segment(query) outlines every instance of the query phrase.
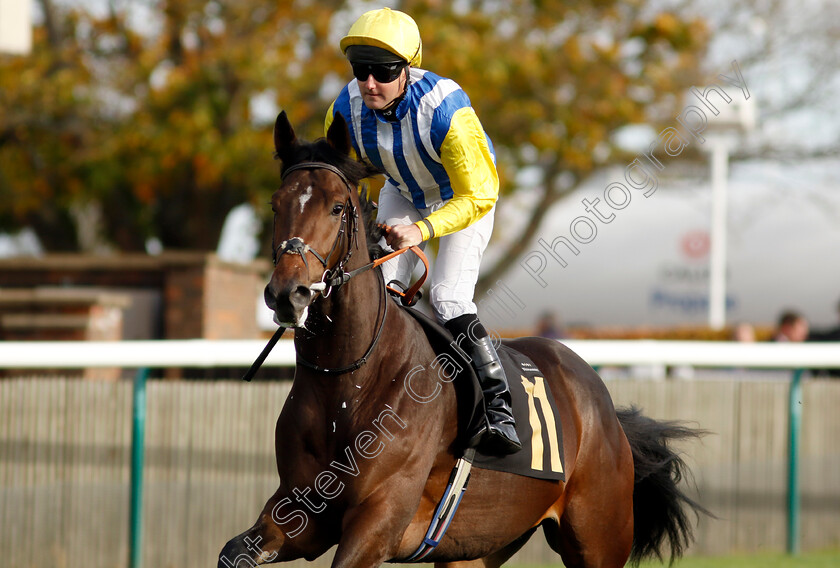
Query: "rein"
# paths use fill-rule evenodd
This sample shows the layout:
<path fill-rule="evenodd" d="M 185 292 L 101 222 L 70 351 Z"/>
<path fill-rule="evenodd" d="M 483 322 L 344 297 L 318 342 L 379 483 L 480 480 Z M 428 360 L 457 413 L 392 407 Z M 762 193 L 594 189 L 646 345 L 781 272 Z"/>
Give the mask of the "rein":
<path fill-rule="evenodd" d="M 298 364 L 317 371 L 332 374 L 340 374 L 356 370 L 365 364 L 380 339 L 387 315 L 388 302 L 386 297 L 388 291 L 399 295 L 403 305 L 409 306 L 415 304 L 417 293 L 425 281 L 429 268 L 428 260 L 422 250 L 417 245 L 400 249 L 351 271 L 345 272 L 344 267 L 351 257 L 354 241 L 358 248 L 358 213 L 350 198 L 354 186 L 340 169 L 324 162 L 301 162 L 290 167 L 283 173 L 282 180 L 294 171 L 308 169 L 325 169 L 336 174 L 344 181 L 349 193 L 342 215 L 340 227 L 329 253 L 325 256 L 320 255 L 299 237 L 294 237 L 275 245 L 272 241 L 273 259 L 275 267 L 283 254 L 296 254 L 300 255 L 308 271 L 307 253 L 311 253 L 325 268 L 321 281 L 310 285 L 310 291 L 319 293 L 325 298 L 329 296 L 333 289 L 338 289 L 353 278 L 386 262 L 410 250 L 421 259 L 425 268 L 423 276 L 405 292 L 398 291 L 386 286 L 382 295 L 385 299 L 384 312 L 375 335 L 365 354 L 353 363 L 342 368 L 325 368 L 297 357 Z M 286 329 L 279 326 L 260 354 L 242 378 L 250 382 Z M 332 269 L 327 267 L 328 259 L 332 256 L 346 231 L 350 238 L 344 258 Z"/>
<path fill-rule="evenodd" d="M 417 246 L 412 246 L 400 249 L 349 272 L 344 272 L 338 277 L 328 282 L 324 281 L 316 283 L 310 286 L 311 291 L 319 291 L 333 287 L 337 287 L 347 282 L 352 278 L 373 268 L 377 267 L 391 259 L 410 251 L 414 253 L 423 263 L 425 269 L 423 275 L 407 291 L 403 292 L 394 289 L 388 286 L 387 290 L 399 296 L 403 305 L 408 306 L 414 305 L 416 296 L 426 279 L 429 269 L 428 260 L 423 251 Z"/>
<path fill-rule="evenodd" d="M 383 314 L 376 333 L 371 343 L 363 356 L 349 365 L 339 368 L 326 368 L 307 361 L 299 356 L 296 359 L 298 364 L 316 371 L 331 374 L 341 374 L 354 371 L 358 369 L 365 364 L 372 353 L 381 336 L 387 316 L 388 301 L 386 295 L 386 291 L 383 289 L 383 293 L 380 297 L 380 310 L 382 305 L 382 300 L 384 297 L 384 307 Z"/>

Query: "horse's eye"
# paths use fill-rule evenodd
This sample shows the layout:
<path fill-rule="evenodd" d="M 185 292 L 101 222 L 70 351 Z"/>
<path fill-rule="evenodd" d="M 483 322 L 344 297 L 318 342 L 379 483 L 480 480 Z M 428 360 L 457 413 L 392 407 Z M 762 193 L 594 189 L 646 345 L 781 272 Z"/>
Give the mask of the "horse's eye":
<path fill-rule="evenodd" d="M 341 214 L 344 209 L 344 205 L 342 204 L 335 204 L 332 210 L 332 215 L 336 216 Z"/>

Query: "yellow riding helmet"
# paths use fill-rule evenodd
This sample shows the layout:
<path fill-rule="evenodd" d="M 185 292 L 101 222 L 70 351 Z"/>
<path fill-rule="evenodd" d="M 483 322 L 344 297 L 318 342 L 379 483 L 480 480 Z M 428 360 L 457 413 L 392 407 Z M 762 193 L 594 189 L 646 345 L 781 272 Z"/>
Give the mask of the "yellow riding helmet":
<path fill-rule="evenodd" d="M 346 53 L 348 47 L 356 45 L 363 45 L 383 48 L 405 60 L 413 67 L 419 67 L 422 59 L 422 42 L 417 24 L 408 14 L 387 8 L 365 12 L 351 27 L 348 33 L 340 42 L 341 52 Z"/>

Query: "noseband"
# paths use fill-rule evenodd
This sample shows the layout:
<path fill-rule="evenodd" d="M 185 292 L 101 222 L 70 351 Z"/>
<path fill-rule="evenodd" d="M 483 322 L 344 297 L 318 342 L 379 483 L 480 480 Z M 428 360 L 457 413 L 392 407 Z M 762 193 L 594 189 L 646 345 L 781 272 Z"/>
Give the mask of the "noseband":
<path fill-rule="evenodd" d="M 285 254 L 299 254 L 308 270 L 307 254 L 311 254 L 320 261 L 325 270 L 320 282 L 310 285 L 310 290 L 319 292 L 326 298 L 333 288 L 337 288 L 348 281 L 354 276 L 372 268 L 374 262 L 349 273 L 344 270 L 351 257 L 354 246 L 358 246 L 358 212 L 351 199 L 355 187 L 340 169 L 324 162 L 303 162 L 289 167 L 282 175 L 283 182 L 291 172 L 300 170 L 325 169 L 339 176 L 345 184 L 349 194 L 342 212 L 341 223 L 337 234 L 329 253 L 324 256 L 317 253 L 299 237 L 293 237 L 275 246 L 273 237 L 274 264 L 277 265 L 281 256 Z M 298 354 L 297 360 L 298 364 L 322 373 L 333 374 L 341 374 L 356 370 L 366 363 L 380 339 L 387 314 L 387 302 L 384 290 L 380 302 L 381 317 L 377 314 L 378 327 L 373 339 L 363 356 L 349 365 L 337 368 L 328 368 L 308 362 Z M 282 333 L 282 327 L 274 335 L 260 356 L 243 379 L 249 381 Z M 345 232 L 349 234 L 347 252 L 334 268 L 329 268 L 327 263 L 339 245 Z"/>
<path fill-rule="evenodd" d="M 285 181 L 289 174 L 295 171 L 302 170 L 324 169 L 338 175 L 345 184 L 348 194 L 348 198 L 343 208 L 339 230 L 329 252 L 323 256 L 313 249 L 299 237 L 293 237 L 276 245 L 274 231 L 272 237 L 273 262 L 276 267 L 279 262 L 280 257 L 285 254 L 297 254 L 301 257 L 307 270 L 309 270 L 307 254 L 312 254 L 322 265 L 324 269 L 321 281 L 312 288 L 321 291 L 324 296 L 328 296 L 333 288 L 337 288 L 348 280 L 344 268 L 351 258 L 354 244 L 358 245 L 358 209 L 353 205 L 350 197 L 354 187 L 344 173 L 336 167 L 324 162 L 301 162 L 286 169 L 281 179 Z M 344 234 L 348 232 L 348 224 L 350 237 L 345 255 L 334 268 L 330 269 L 327 262 L 339 245 Z"/>
<path fill-rule="evenodd" d="M 352 192 L 356 189 L 343 172 L 329 164 L 321 162 L 303 162 L 290 167 L 283 173 L 282 181 L 293 171 L 308 169 L 323 169 L 333 172 L 343 180 L 348 191 L 348 197 L 342 214 L 341 225 L 329 253 L 322 257 L 299 237 L 293 237 L 277 245 L 272 234 L 272 247 L 275 267 L 283 254 L 299 254 L 308 270 L 306 255 L 310 253 L 318 259 L 324 267 L 325 271 L 320 282 L 310 285 L 310 290 L 321 292 L 323 297 L 327 297 L 333 288 L 337 288 L 357 276 L 409 250 L 413 251 L 423 262 L 428 273 L 428 262 L 420 247 L 413 246 L 396 251 L 349 272 L 345 272 L 344 268 L 352 255 L 353 245 L 357 246 L 358 224 L 358 213 L 351 200 Z M 370 357 L 381 336 L 387 314 L 388 303 L 383 282 L 380 307 L 381 317 L 377 314 L 378 325 L 374 338 L 363 356 L 350 365 L 338 368 L 327 368 L 308 362 L 298 355 L 297 360 L 298 364 L 322 373 L 333 374 L 341 374 L 359 369 Z M 274 334 L 266 346 L 245 375 L 242 380 L 250 381 L 281 336 L 285 328 L 280 327 Z M 327 263 L 347 231 L 350 224 L 350 236 L 346 256 L 332 269 L 328 268 Z M 413 305 L 416 295 L 425 279 L 425 273 L 407 292 L 399 294 L 404 305 Z"/>

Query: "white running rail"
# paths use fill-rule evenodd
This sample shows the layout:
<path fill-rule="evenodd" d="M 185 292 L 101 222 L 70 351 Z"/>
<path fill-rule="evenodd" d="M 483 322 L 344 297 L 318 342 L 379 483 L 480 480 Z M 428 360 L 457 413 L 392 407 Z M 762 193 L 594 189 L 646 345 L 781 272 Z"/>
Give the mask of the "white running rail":
<path fill-rule="evenodd" d="M 112 367 L 134 368 L 199 367 L 249 367 L 266 344 L 264 340 L 146 340 L 105 342 L 89 341 L 19 342 L 14 341 L 0 342 L 0 369 L 64 368 L 68 369 Z M 775 368 L 840 368 L 840 343 L 757 343 L 639 340 L 569 340 L 563 342 L 592 366 L 683 365 L 699 367 L 742 367 L 762 369 Z M 280 340 L 263 365 L 277 367 L 289 367 L 295 364 L 293 340 Z M 379 348 L 388 348 L 386 343 Z"/>

